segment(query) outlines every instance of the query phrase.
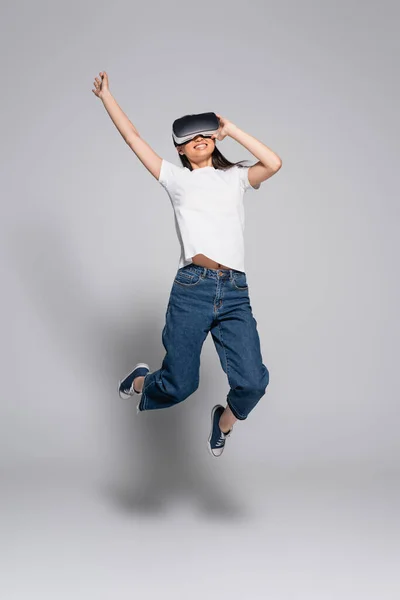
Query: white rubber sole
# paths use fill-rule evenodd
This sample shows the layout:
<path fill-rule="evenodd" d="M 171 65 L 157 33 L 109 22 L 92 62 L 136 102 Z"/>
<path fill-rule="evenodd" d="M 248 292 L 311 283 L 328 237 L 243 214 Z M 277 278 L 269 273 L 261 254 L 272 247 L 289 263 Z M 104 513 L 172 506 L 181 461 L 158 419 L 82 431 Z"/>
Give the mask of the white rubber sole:
<path fill-rule="evenodd" d="M 137 363 L 134 368 L 130 371 L 119 381 L 118 386 L 118 390 L 119 396 L 123 399 L 128 399 L 132 397 L 134 395 L 141 395 L 142 393 L 143 392 L 138 392 L 134 389 L 134 394 L 127 394 L 121 391 L 120 390 L 121 383 L 136 369 L 140 367 L 144 367 L 148 369 L 150 374 L 150 370 L 149 366 L 145 363 Z"/>

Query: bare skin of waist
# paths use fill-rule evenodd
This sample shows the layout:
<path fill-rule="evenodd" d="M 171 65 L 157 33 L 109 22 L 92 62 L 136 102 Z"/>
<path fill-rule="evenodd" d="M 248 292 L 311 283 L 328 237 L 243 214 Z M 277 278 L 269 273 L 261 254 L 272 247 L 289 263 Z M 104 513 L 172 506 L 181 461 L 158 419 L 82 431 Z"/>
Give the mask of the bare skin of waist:
<path fill-rule="evenodd" d="M 213 269 L 230 269 L 231 267 L 217 263 L 217 262 L 202 254 L 198 254 L 192 257 L 192 262 L 197 265 L 208 268 Z"/>

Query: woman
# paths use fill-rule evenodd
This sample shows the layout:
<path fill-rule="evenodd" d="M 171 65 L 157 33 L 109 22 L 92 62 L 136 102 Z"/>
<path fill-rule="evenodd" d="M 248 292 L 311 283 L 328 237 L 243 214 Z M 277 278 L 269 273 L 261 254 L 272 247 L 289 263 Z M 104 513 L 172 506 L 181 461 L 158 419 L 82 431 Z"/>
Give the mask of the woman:
<path fill-rule="evenodd" d="M 200 353 L 203 343 L 210 331 L 230 386 L 226 407 L 219 404 L 213 407 L 208 447 L 213 456 L 220 456 L 236 421 L 245 419 L 264 394 L 269 381 L 269 372 L 262 359 L 256 321 L 253 316 L 249 298 L 249 290 L 244 267 L 244 220 L 243 193 L 250 189 L 259 189 L 261 183 L 273 175 L 281 168 L 282 162 L 279 156 L 262 143 L 220 115 L 216 115 L 219 128 L 213 135 L 199 134 L 182 144 L 175 144 L 183 167 L 179 167 L 159 157 L 145 141 L 118 105 L 110 92 L 107 73 L 101 71 L 94 81 L 93 93 L 101 99 L 109 115 L 124 139 L 147 169 L 167 191 L 173 205 L 178 236 L 182 251 L 178 269 L 170 293 L 162 339 L 166 353 L 160 370 L 151 373 L 148 364 L 140 363 L 119 383 L 119 395 L 125 398 L 139 393 L 138 411 L 170 407 L 184 400 L 196 390 L 199 384 Z M 227 135 L 240 143 L 259 160 L 251 168 L 228 161 L 216 147 L 216 141 L 222 141 Z"/>

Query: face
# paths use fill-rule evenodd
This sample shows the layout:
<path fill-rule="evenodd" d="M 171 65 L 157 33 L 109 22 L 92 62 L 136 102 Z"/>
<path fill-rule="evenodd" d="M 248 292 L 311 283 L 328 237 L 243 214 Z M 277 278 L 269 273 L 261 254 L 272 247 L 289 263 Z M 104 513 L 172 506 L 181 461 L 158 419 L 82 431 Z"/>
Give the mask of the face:
<path fill-rule="evenodd" d="M 196 163 L 200 160 L 202 161 L 206 160 L 211 157 L 215 147 L 215 141 L 209 137 L 205 137 L 199 134 L 193 139 L 177 148 L 179 153 L 186 155 L 189 161 Z"/>

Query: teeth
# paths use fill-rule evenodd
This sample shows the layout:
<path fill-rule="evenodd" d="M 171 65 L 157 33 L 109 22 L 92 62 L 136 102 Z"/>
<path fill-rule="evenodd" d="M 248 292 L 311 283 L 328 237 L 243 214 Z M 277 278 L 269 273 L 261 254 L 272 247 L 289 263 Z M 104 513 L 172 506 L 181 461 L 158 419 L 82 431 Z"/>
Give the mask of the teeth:
<path fill-rule="evenodd" d="M 202 147 L 206 147 L 206 144 L 199 144 L 201 145 L 196 145 L 195 147 L 196 149 Z"/>

